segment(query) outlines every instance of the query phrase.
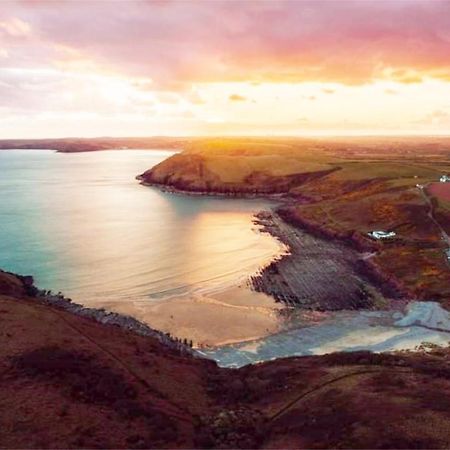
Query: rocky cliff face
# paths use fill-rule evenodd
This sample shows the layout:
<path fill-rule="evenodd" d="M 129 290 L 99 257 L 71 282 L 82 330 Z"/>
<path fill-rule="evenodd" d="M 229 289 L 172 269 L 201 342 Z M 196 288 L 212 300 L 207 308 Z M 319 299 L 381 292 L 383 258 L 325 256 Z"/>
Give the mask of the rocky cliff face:
<path fill-rule="evenodd" d="M 138 178 L 145 183 L 154 184 L 170 187 L 186 191 L 209 191 L 214 186 L 218 185 L 220 181 L 219 177 L 206 168 L 203 160 L 200 155 L 188 154 L 176 154 L 142 174 Z"/>
<path fill-rule="evenodd" d="M 33 285 L 33 278 L 30 276 L 20 276 L 0 270 L 0 294 L 7 295 L 13 297 L 22 297 L 33 293 L 35 289 Z"/>
<path fill-rule="evenodd" d="M 286 194 L 293 188 L 311 180 L 322 177 L 338 169 L 334 169 L 281 175 L 275 175 L 269 167 L 259 170 L 253 170 L 249 167 L 246 171 L 241 169 L 243 174 L 241 179 L 237 181 L 229 181 L 225 180 L 221 171 L 213 168 L 210 160 L 203 155 L 192 153 L 181 153 L 173 156 L 140 175 L 136 177 L 145 184 L 154 185 L 175 189 L 183 192 L 238 195 L 255 194 L 265 195 L 276 194 Z M 236 158 L 236 165 L 245 165 L 245 159 Z M 215 165 L 220 167 L 220 157 L 215 156 Z"/>

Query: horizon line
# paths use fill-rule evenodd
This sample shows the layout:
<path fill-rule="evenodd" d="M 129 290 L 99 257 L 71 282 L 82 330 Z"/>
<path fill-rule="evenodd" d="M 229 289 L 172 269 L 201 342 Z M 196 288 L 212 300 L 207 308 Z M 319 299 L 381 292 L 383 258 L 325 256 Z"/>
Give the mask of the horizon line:
<path fill-rule="evenodd" d="M 14 137 L 0 138 L 0 142 L 9 141 L 25 141 L 66 140 L 70 139 L 87 140 L 116 139 L 207 139 L 222 139 L 245 138 L 253 138 L 284 139 L 288 138 L 292 139 L 313 138 L 373 138 L 394 137 L 404 138 L 433 137 L 450 137 L 450 131 L 443 133 L 361 133 L 330 134 L 326 133 L 318 134 L 303 134 L 299 135 L 287 134 L 274 135 L 270 134 L 237 134 L 223 135 L 219 134 L 215 135 L 204 135 L 200 134 L 196 135 L 139 135 L 117 136 L 74 136 L 52 137 Z"/>

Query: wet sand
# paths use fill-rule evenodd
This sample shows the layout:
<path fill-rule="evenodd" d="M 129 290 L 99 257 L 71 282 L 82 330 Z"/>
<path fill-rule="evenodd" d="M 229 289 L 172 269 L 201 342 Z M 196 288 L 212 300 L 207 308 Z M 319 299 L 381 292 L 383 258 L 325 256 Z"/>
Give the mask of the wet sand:
<path fill-rule="evenodd" d="M 284 306 L 263 293 L 257 293 L 245 287 L 233 287 L 217 293 L 206 295 L 199 294 L 157 301 L 102 304 L 104 308 L 135 317 L 152 327 L 182 339 L 192 340 L 195 347 L 217 346 L 257 339 L 279 332 L 283 328 L 284 320 L 282 312 Z"/>
<path fill-rule="evenodd" d="M 319 318 L 310 316 L 320 312 L 357 309 L 372 309 L 381 298 L 376 289 L 357 274 L 353 265 L 362 255 L 339 242 L 324 240 L 286 223 L 275 213 L 264 211 L 256 216 L 255 223 L 261 231 L 269 233 L 282 244 L 279 256 L 273 261 L 261 267 L 258 272 L 247 279 L 242 286 L 236 286 L 212 293 L 202 294 L 193 293 L 177 297 L 123 302 L 102 302 L 100 306 L 119 313 L 132 316 L 154 328 L 170 334 L 176 338 L 191 340 L 196 348 L 215 347 L 252 341 L 304 326 L 304 322 L 313 323 Z"/>
<path fill-rule="evenodd" d="M 319 321 L 298 320 L 298 328 L 285 331 L 255 341 L 201 350 L 202 354 L 217 361 L 221 367 L 237 367 L 285 357 L 327 354 L 333 352 L 369 351 L 377 353 L 406 350 L 417 350 L 428 345 L 447 347 L 450 339 L 450 313 L 435 302 L 412 302 L 399 311 L 344 311 L 324 313 Z"/>

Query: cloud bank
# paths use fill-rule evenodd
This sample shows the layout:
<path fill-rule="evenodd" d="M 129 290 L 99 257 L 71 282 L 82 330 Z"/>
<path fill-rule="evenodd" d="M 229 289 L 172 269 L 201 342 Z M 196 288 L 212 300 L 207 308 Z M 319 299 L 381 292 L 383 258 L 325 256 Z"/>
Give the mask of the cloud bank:
<path fill-rule="evenodd" d="M 324 84 L 321 92 L 332 98 L 337 86 L 364 86 L 380 81 L 409 85 L 420 84 L 427 80 L 450 82 L 450 1 L 433 0 L 349 1 L 230 0 L 200 1 L 41 1 L 2 1 L 0 12 L 0 116 L 25 108 L 29 111 L 117 111 L 125 106 L 119 99 L 126 97 L 132 112 L 154 114 L 165 110 L 152 107 L 155 102 L 167 105 L 186 102 L 199 105 L 207 102 L 194 88 L 203 83 L 282 83 L 297 84 L 314 82 Z M 196 116 L 183 106 L 182 116 Z M 102 76 L 112 80 L 106 90 Z M 230 92 L 224 99 L 235 100 L 235 92 Z M 111 101 L 110 94 L 112 89 L 120 94 Z M 385 90 L 393 97 L 394 89 L 390 87 Z M 312 100 L 315 94 L 304 94 Z M 247 92 L 239 97 L 248 98 Z M 136 98 L 139 91 L 143 98 Z"/>

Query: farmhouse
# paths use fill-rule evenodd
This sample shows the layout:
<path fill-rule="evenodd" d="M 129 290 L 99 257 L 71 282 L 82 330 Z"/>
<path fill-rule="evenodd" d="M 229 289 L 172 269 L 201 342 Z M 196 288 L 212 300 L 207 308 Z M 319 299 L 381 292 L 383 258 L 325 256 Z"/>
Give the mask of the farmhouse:
<path fill-rule="evenodd" d="M 369 236 L 375 239 L 380 240 L 386 239 L 390 239 L 396 236 L 396 233 L 392 231 L 388 232 L 382 231 L 372 231 L 368 233 Z"/>

